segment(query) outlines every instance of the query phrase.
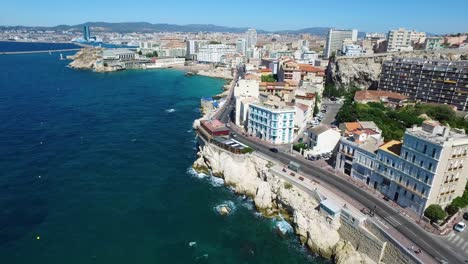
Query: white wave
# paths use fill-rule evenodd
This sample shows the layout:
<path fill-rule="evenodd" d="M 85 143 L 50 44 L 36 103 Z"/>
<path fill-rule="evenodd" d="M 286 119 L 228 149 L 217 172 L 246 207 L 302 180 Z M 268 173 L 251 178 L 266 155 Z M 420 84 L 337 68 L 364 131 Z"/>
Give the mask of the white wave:
<path fill-rule="evenodd" d="M 229 215 L 233 214 L 236 210 L 237 209 L 233 201 L 227 200 L 229 201 L 225 201 L 218 205 L 213 208 L 213 209 L 217 214 L 224 215 Z M 227 213 L 222 211 L 225 210 L 227 209 Z"/>
<path fill-rule="evenodd" d="M 177 110 L 172 108 L 170 109 L 169 109 L 164 110 L 168 113 L 172 113 L 176 111 Z"/>
<path fill-rule="evenodd" d="M 278 230 L 279 231 L 284 235 L 289 233 L 293 233 L 293 228 L 280 214 L 280 218 L 279 220 L 275 220 L 275 225 Z"/>
<path fill-rule="evenodd" d="M 194 177 L 201 179 L 202 179 L 208 176 L 208 175 L 204 173 L 198 172 L 193 168 L 189 168 L 187 171 L 188 173 Z"/>
<path fill-rule="evenodd" d="M 223 186 L 225 182 L 224 179 L 218 177 L 212 176 L 210 176 L 209 181 L 212 186 L 217 187 Z"/>

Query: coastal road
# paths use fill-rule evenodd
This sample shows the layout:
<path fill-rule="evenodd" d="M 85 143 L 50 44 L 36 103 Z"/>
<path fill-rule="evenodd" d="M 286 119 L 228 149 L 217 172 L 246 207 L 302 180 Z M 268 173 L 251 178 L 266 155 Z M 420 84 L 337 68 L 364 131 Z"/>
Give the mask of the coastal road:
<path fill-rule="evenodd" d="M 400 214 L 383 200 L 376 197 L 352 183 L 330 171 L 321 168 L 304 159 L 302 156 L 293 156 L 281 151 L 275 153 L 271 151 L 268 145 L 245 136 L 232 128 L 233 124 L 230 129 L 232 133 L 238 141 L 251 147 L 267 156 L 287 164 L 291 161 L 294 161 L 301 165 L 300 171 L 311 180 L 318 180 L 340 191 L 359 203 L 368 208 L 375 209 L 376 214 L 383 219 L 391 226 L 399 232 L 404 235 L 416 245 L 441 263 L 468 263 L 468 259 L 462 256 L 459 251 L 455 252 L 447 243 L 443 238 L 434 236 L 423 229 L 411 220 Z M 233 102 L 229 96 L 225 106 L 221 111 L 220 119 L 224 122 L 229 122 L 229 118 L 234 108 Z M 331 108 L 328 116 L 332 116 L 332 112 L 337 112 L 342 105 L 337 104 Z M 331 123 L 333 120 L 326 120 Z M 237 80 L 238 75 L 234 76 Z"/>
<path fill-rule="evenodd" d="M 298 158 L 282 152 L 275 153 L 271 151 L 268 146 L 244 136 L 231 128 L 231 132 L 235 135 L 236 140 L 251 147 L 265 155 L 287 164 L 291 161 L 294 161 L 301 165 L 300 169 L 309 179 L 321 181 L 339 190 L 368 208 L 375 208 L 377 215 L 386 220 L 387 223 L 404 235 L 416 245 L 442 263 L 464 263 L 468 260 L 447 246 L 445 241 L 440 238 L 436 238 L 421 228 L 415 223 L 400 214 L 393 208 L 380 199 L 331 172 L 315 166 L 301 157 Z"/>

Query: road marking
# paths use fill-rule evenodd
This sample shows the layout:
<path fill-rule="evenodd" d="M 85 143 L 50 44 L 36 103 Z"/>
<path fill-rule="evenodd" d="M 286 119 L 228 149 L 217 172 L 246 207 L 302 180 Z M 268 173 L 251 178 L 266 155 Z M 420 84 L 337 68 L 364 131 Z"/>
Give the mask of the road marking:
<path fill-rule="evenodd" d="M 468 246 L 468 242 L 466 242 L 466 244 L 465 242 L 461 248 L 463 250 Z"/>
<path fill-rule="evenodd" d="M 460 247 L 464 242 L 464 239 L 460 239 L 458 242 L 457 244 L 456 242 L 456 247 Z"/>
<path fill-rule="evenodd" d="M 459 236 L 455 236 L 455 237 L 452 242 L 452 243 L 456 243 L 459 239 L 460 241 L 460 237 Z"/>
<path fill-rule="evenodd" d="M 386 220 L 394 226 L 398 226 L 402 224 L 397 220 L 392 217 L 393 216 L 389 216 L 385 218 Z"/>
<path fill-rule="evenodd" d="M 449 241 L 452 241 L 453 240 L 455 236 L 453 232 L 451 232 L 447 237 L 446 239 Z"/>

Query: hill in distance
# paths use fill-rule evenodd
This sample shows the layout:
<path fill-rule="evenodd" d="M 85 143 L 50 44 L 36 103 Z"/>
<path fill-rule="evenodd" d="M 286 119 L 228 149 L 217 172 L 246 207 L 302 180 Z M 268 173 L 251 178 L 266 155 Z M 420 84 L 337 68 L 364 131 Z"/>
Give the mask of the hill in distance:
<path fill-rule="evenodd" d="M 118 22 L 114 23 L 108 22 L 86 22 L 86 23 L 74 25 L 60 25 L 52 27 L 39 27 L 17 26 L 0 26 L 0 29 L 10 29 L 45 30 L 68 31 L 82 31 L 84 26 L 90 26 L 94 32 L 116 32 L 121 33 L 140 32 L 144 33 L 161 32 L 216 32 L 239 33 L 245 32 L 249 28 L 243 27 L 229 27 L 210 24 L 195 24 L 181 25 L 161 23 L 154 24 L 146 22 Z M 257 29 L 258 33 L 266 34 L 268 33 L 291 34 L 308 34 L 325 37 L 328 33 L 329 27 L 312 27 L 304 29 L 292 30 L 269 31 Z"/>

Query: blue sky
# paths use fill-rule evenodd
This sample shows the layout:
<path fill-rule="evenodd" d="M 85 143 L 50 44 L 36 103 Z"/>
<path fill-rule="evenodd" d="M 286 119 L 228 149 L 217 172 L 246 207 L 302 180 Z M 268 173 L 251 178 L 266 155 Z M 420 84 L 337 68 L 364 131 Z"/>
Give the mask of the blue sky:
<path fill-rule="evenodd" d="M 373 0 L 340 1 L 336 0 L 255 1 L 237 0 L 230 1 L 220 0 L 140 0 L 136 1 L 108 0 L 83 0 L 79 1 L 53 0 L 17 0 L 4 2 L 0 6 L 0 25 L 29 25 L 52 26 L 60 24 L 67 24 L 71 25 L 91 21 L 117 22 L 140 21 L 155 23 L 186 24 L 213 24 L 225 26 L 253 27 L 268 30 L 298 29 L 302 28 L 320 26 L 343 28 L 356 28 L 365 32 L 378 31 L 385 32 L 392 28 L 402 27 L 434 33 L 463 32 L 468 32 L 468 0 L 437 1 L 433 0 L 389 0 L 385 1 Z"/>

